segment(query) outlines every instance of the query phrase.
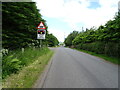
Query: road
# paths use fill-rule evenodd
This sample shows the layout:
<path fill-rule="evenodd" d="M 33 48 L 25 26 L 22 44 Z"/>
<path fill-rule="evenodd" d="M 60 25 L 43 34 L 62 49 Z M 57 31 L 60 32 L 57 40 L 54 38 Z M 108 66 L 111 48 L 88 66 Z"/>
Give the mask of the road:
<path fill-rule="evenodd" d="M 55 52 L 54 56 L 53 56 L 51 65 L 50 66 L 47 74 L 45 78 L 44 77 L 44 82 L 42 82 L 42 88 L 118 88 L 118 65 L 115 65 L 99 58 L 82 52 L 80 52 L 76 50 L 71 49 L 62 47 L 58 47 L 60 48 L 53 48 L 52 50 L 56 51 Z M 40 88 L 40 83 L 41 85 L 40 81 L 36 87 L 36 88 Z"/>

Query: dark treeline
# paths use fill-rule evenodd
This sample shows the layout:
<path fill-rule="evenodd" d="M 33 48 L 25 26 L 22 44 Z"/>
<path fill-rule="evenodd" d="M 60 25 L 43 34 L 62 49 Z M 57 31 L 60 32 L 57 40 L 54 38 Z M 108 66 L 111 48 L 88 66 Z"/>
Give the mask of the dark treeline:
<path fill-rule="evenodd" d="M 18 71 L 23 67 L 26 66 L 31 63 L 34 62 L 35 59 L 48 52 L 49 52 L 49 49 L 45 47 L 47 46 L 55 46 L 59 43 L 57 39 L 54 35 L 50 34 L 49 35 L 47 30 L 48 28 L 46 21 L 46 20 L 43 19 L 42 16 L 36 6 L 36 3 L 32 2 L 3 2 L 2 5 L 2 49 L 2 56 L 3 54 L 2 61 L 2 77 L 3 79 L 7 76 Z M 39 48 L 40 46 L 40 40 L 37 39 L 37 27 L 41 21 L 43 22 L 46 28 L 46 39 L 44 40 L 42 40 L 42 44 L 43 48 Z M 9 50 L 9 54 L 8 52 Z"/>
<path fill-rule="evenodd" d="M 81 49 L 94 52 L 99 54 L 103 54 L 114 57 L 119 57 L 120 59 L 120 13 L 116 13 L 118 14 L 114 17 L 114 20 L 110 20 L 104 25 L 99 26 L 99 28 L 92 27 L 91 29 L 86 29 L 86 31 L 78 32 L 79 31 L 74 31 L 70 34 L 68 36 L 65 40 L 65 42 L 66 46 L 70 46 L 70 47 L 72 46 L 78 49 Z"/>
<path fill-rule="evenodd" d="M 43 19 L 41 13 L 40 15 L 39 11 L 36 6 L 36 3 L 32 2 L 10 2 L 6 3 L 8 2 L 3 2 L 2 5 L 2 19 L 3 17 L 2 22 L 2 47 L 6 49 L 13 50 L 19 48 L 24 48 L 30 46 L 38 46 L 39 44 L 39 40 L 37 40 L 37 30 L 36 28 L 41 21 L 44 22 L 46 29 L 46 31 L 48 27 L 45 20 Z M 51 35 L 48 34 L 48 30 L 46 34 L 46 38 L 47 39 L 43 40 L 43 44 L 46 45 L 48 45 L 50 40 L 48 39 L 51 38 Z M 59 43 L 56 43 L 52 44 L 52 46 L 54 46 L 58 44 Z M 55 42 L 57 42 L 56 40 Z M 51 47 L 51 44 L 50 45 Z"/>

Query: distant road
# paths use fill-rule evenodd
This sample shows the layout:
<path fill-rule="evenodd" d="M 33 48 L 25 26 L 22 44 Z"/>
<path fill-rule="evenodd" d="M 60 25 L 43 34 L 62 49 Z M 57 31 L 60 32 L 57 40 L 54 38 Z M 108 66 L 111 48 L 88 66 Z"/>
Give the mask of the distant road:
<path fill-rule="evenodd" d="M 45 79 L 43 83 L 42 82 L 42 87 L 45 88 L 118 88 L 118 65 L 113 65 L 115 64 L 110 63 L 99 58 L 82 52 L 80 52 L 76 50 L 71 49 L 62 47 L 58 47 L 60 48 L 53 48 L 51 49 L 55 51 L 54 57 L 53 55 L 52 63 L 49 69 L 48 74 L 47 74 Z M 40 88 L 40 87 L 39 83 L 36 88 Z"/>

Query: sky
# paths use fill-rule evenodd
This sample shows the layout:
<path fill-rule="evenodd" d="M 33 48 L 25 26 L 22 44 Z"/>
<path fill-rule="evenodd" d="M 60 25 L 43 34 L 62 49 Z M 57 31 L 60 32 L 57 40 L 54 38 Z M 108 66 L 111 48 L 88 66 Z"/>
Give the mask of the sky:
<path fill-rule="evenodd" d="M 89 29 L 94 26 L 97 28 L 101 25 L 103 25 L 108 21 L 113 19 L 115 15 L 116 12 L 118 12 L 118 3 L 120 0 L 34 0 L 32 1 L 36 2 L 37 7 L 40 11 L 41 15 L 42 13 L 42 18 L 46 20 L 47 21 L 48 29 L 49 33 L 52 33 L 55 37 L 56 35 L 57 39 L 61 42 L 64 42 L 64 37 L 65 39 L 68 35 L 69 34 L 75 30 L 80 32 L 81 30 L 82 32 L 82 26 L 85 31 L 87 27 Z"/>

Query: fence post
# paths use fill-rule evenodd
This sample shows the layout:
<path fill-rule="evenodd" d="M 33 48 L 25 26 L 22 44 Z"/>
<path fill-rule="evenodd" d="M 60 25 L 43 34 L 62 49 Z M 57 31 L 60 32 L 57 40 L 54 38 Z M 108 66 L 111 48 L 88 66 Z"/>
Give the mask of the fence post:
<path fill-rule="evenodd" d="M 22 48 L 22 53 L 24 53 L 24 48 Z"/>

